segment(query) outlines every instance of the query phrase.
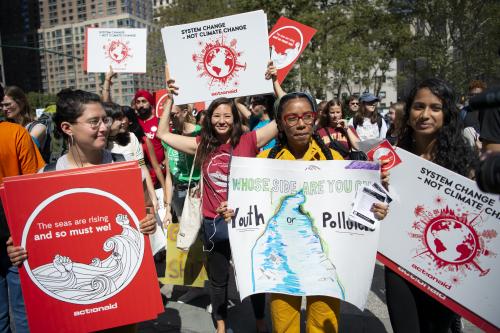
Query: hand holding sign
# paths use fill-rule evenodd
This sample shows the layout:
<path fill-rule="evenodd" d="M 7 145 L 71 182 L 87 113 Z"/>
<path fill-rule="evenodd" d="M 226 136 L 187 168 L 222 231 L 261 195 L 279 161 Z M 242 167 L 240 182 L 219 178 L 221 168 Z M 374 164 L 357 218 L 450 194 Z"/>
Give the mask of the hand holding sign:
<path fill-rule="evenodd" d="M 225 17 L 163 28 L 162 33 L 166 56 L 168 60 L 171 72 L 181 86 L 190 88 L 180 91 L 176 100 L 176 104 L 183 104 L 211 100 L 218 97 L 234 97 L 268 93 L 272 91 L 271 83 L 263 78 L 260 73 L 264 72 L 268 60 L 267 19 L 263 11 L 257 11 Z"/>

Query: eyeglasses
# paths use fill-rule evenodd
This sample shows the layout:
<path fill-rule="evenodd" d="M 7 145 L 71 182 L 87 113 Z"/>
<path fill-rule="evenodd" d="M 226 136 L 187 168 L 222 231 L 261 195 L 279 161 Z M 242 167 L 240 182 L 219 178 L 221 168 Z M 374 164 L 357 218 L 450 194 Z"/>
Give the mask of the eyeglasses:
<path fill-rule="evenodd" d="M 364 104 L 367 106 L 376 106 L 378 102 L 374 101 L 372 102 L 365 102 Z"/>
<path fill-rule="evenodd" d="M 106 125 L 104 126 L 110 127 L 113 122 L 113 118 L 111 117 L 105 117 L 103 118 L 96 118 L 88 120 L 84 122 L 75 122 L 77 123 L 81 123 L 89 125 L 91 129 L 95 130 L 99 128 L 103 122 Z"/>
<path fill-rule="evenodd" d="M 350 102 L 352 103 L 349 103 L 349 105 L 359 105 L 359 103 L 354 102 Z"/>
<path fill-rule="evenodd" d="M 301 118 L 305 125 L 311 125 L 313 124 L 316 117 L 314 113 L 312 112 L 306 112 L 300 116 L 296 114 L 289 114 L 284 116 L 284 120 L 287 125 L 291 127 L 296 126 Z"/>

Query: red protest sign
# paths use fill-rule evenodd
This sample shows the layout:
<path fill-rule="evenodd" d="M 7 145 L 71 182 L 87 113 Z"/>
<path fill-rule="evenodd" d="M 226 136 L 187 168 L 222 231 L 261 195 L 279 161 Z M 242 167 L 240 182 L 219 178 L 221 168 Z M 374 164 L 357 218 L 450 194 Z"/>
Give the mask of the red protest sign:
<path fill-rule="evenodd" d="M 126 162 L 108 166 L 86 168 L 24 176 L 5 178 L 2 196 L 4 207 L 8 207 L 8 221 L 14 243 L 23 246 L 27 251 L 29 257 L 19 269 L 30 332 L 86 332 L 121 326 L 155 318 L 163 309 L 149 241 L 139 230 L 139 220 L 145 216 L 144 200 L 140 170 L 135 162 Z"/>
<path fill-rule="evenodd" d="M 160 89 L 162 90 L 155 91 L 154 95 L 155 99 L 156 111 L 156 115 L 159 119 L 163 113 L 164 108 L 163 107 L 164 103 L 166 102 L 169 97 L 168 96 L 168 90 L 166 89 Z"/>
<path fill-rule="evenodd" d="M 387 140 L 383 140 L 381 143 L 367 152 L 368 159 L 372 161 L 377 161 L 379 162 L 385 160 L 389 162 L 385 164 L 381 167 L 381 171 L 387 171 L 401 163 L 401 159 L 400 158 L 392 146 Z"/>
<path fill-rule="evenodd" d="M 278 71 L 278 81 L 281 83 L 284 79 L 317 30 L 313 28 L 292 20 L 281 16 L 272 29 L 269 35 L 269 45 L 271 49 L 271 58 Z"/>

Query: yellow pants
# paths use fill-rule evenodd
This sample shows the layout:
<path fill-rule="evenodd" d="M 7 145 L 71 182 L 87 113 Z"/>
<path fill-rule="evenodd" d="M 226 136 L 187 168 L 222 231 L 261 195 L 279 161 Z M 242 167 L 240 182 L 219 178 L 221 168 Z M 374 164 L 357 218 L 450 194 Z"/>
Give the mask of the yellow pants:
<path fill-rule="evenodd" d="M 335 298 L 323 296 L 307 296 L 306 317 L 307 315 L 306 330 L 307 333 L 338 333 L 338 321 L 340 314 L 340 301 Z M 301 297 L 281 294 L 271 294 L 271 315 L 274 333 L 300 333 L 300 321 Z"/>

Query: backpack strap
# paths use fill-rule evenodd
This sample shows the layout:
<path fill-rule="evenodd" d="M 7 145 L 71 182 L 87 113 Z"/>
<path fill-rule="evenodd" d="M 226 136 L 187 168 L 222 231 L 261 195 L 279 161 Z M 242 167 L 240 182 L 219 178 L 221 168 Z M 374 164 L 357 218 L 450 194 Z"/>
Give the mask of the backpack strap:
<path fill-rule="evenodd" d="M 56 166 L 57 162 L 58 161 L 54 162 L 44 165 L 46 166 L 43 168 L 43 172 L 47 172 L 54 171 L 56 170 Z"/>
<path fill-rule="evenodd" d="M 27 125 L 26 130 L 30 133 L 33 128 L 38 124 L 42 124 L 42 123 L 36 120 L 35 120 L 31 122 Z"/>
<path fill-rule="evenodd" d="M 111 153 L 112 158 L 113 162 L 122 162 L 126 161 L 125 157 L 121 154 L 115 153 Z"/>
<path fill-rule="evenodd" d="M 346 149 L 342 144 L 332 137 L 327 127 L 325 130 L 330 140 L 329 147 L 330 148 L 336 151 L 345 158 L 345 157 L 349 155 L 349 150 Z M 346 136 L 347 138 L 347 133 Z"/>

